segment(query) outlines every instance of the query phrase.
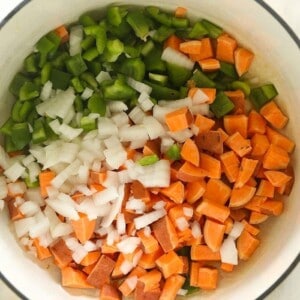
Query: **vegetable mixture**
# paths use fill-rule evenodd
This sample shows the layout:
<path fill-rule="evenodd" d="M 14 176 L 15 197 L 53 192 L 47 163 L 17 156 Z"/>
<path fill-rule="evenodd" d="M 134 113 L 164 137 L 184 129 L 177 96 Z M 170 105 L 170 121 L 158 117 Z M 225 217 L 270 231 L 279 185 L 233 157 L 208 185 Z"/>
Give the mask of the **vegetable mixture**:
<path fill-rule="evenodd" d="M 0 130 L 6 140 L 0 150 L 0 207 L 7 206 L 18 238 L 26 250 L 42 260 L 51 258 L 61 271 L 61 282 L 64 287 L 87 289 L 99 289 L 102 300 L 114 300 L 133 295 L 135 299 L 155 299 L 168 300 L 200 290 L 216 290 L 221 272 L 232 272 L 239 262 L 250 259 L 260 243 L 259 224 L 282 213 L 284 204 L 283 197 L 290 193 L 294 179 L 291 157 L 295 143 L 279 131 L 287 125 L 288 118 L 276 103 L 277 90 L 273 84 L 267 83 L 260 86 L 251 86 L 245 76 L 254 58 L 254 54 L 237 43 L 236 39 L 208 20 L 189 21 L 186 8 L 179 7 L 173 12 L 165 12 L 156 7 L 130 8 L 123 6 L 109 6 L 103 18 L 97 19 L 91 14 L 83 14 L 76 24 L 61 26 L 43 36 L 36 44 L 33 52 L 25 58 L 22 70 L 15 75 L 9 89 L 16 98 L 9 117 Z"/>

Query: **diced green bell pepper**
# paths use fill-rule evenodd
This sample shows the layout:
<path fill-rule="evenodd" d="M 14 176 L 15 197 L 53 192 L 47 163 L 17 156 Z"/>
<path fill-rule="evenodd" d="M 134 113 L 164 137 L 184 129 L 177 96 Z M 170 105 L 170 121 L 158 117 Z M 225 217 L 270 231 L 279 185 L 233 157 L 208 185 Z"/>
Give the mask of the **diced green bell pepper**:
<path fill-rule="evenodd" d="M 71 78 L 72 77 L 71 74 L 65 72 L 54 68 L 51 71 L 50 77 L 50 81 L 52 82 L 54 90 L 55 89 L 57 89 L 66 90 L 69 86 Z"/>
<path fill-rule="evenodd" d="M 17 150 L 21 150 L 30 143 L 31 139 L 31 135 L 28 124 L 26 123 L 17 123 L 13 125 L 12 130 L 11 136 L 11 140 L 15 146 Z"/>
<path fill-rule="evenodd" d="M 173 144 L 166 152 L 166 154 L 167 158 L 168 158 L 175 161 L 176 160 L 180 160 L 181 157 L 180 152 L 181 151 L 179 145 L 177 144 Z"/>
<path fill-rule="evenodd" d="M 66 65 L 66 67 L 69 73 L 73 74 L 74 76 L 78 76 L 82 73 L 87 70 L 87 66 L 82 57 L 81 54 L 77 54 L 67 59 L 65 63 Z M 98 53 L 97 54 L 98 56 Z"/>
<path fill-rule="evenodd" d="M 32 82 L 27 81 L 27 82 L 24 83 L 20 89 L 19 94 L 19 99 L 22 101 L 30 100 L 35 98 L 39 96 L 40 92 L 38 87 L 37 86 L 37 85 Z"/>
<path fill-rule="evenodd" d="M 106 110 L 106 104 L 101 94 L 99 93 L 95 93 L 89 98 L 88 103 L 88 108 L 91 113 L 97 113 L 102 116 L 105 116 Z"/>
<path fill-rule="evenodd" d="M 151 155 L 148 155 L 141 158 L 137 161 L 139 165 L 146 166 L 151 165 L 159 161 L 159 157 L 155 154 Z"/>
<path fill-rule="evenodd" d="M 120 67 L 120 72 L 138 81 L 142 81 L 144 79 L 145 73 L 145 65 L 143 61 L 139 58 L 129 58 L 124 60 Z"/>
<path fill-rule="evenodd" d="M 107 100 L 129 100 L 136 95 L 136 91 L 128 85 L 122 80 L 118 79 L 116 79 L 113 84 L 102 87 L 104 99 Z"/>
<path fill-rule="evenodd" d="M 215 100 L 210 106 L 211 111 L 212 111 L 217 118 L 220 118 L 231 112 L 234 108 L 235 107 L 234 104 L 223 91 L 220 91 L 217 95 Z"/>

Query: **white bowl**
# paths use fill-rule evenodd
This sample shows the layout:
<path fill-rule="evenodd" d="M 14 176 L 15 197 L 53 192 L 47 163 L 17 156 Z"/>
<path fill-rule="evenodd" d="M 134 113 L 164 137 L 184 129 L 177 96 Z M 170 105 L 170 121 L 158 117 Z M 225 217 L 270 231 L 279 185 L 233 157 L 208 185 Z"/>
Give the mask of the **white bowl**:
<path fill-rule="evenodd" d="M 210 0 L 206 1 L 186 0 L 183 5 L 188 8 L 189 14 L 194 17 L 204 17 L 224 27 L 226 31 L 234 35 L 239 41 L 256 54 L 255 63 L 252 69 L 252 73 L 257 74 L 261 82 L 270 81 L 274 83 L 279 91 L 278 101 L 290 119 L 287 132 L 294 140 L 298 141 L 300 125 L 299 111 L 300 99 L 300 62 L 299 41 L 282 21 L 278 22 L 279 18 L 271 14 L 262 1 L 245 0 L 241 1 L 229 0 Z M 235 271 L 222 279 L 216 291 L 201 293 L 201 299 L 240 300 L 255 299 L 267 291 L 286 271 L 292 264 L 296 264 L 299 259 L 300 239 L 300 202 L 298 198 L 300 191 L 300 183 L 297 177 L 293 190 L 289 198 L 285 202 L 285 212 L 278 218 L 272 219 L 265 224 L 261 234 L 261 245 L 249 262 L 240 264 Z M 12 104 L 12 98 L 7 88 L 14 74 L 20 69 L 24 57 L 32 51 L 32 47 L 43 34 L 64 23 L 69 23 L 76 20 L 83 12 L 104 7 L 112 1 L 106 0 L 91 0 L 87 1 L 79 0 L 34 0 L 23 2 L 23 7 L 16 12 L 13 17 L 8 20 L 0 31 L 0 51 L 1 55 L 0 66 L 0 125 L 5 120 Z M 32 260 L 21 248 L 12 232 L 6 211 L 0 215 L 0 270 L 2 274 L 20 294 L 32 300 L 91 299 L 90 296 L 83 296 L 75 291 L 71 292 L 61 287 L 58 274 L 53 267 L 43 266 Z M 173 9 L 181 3 L 176 0 L 152 1 L 152 5 Z M 296 176 L 300 175 L 299 154 L 300 149 L 298 145 L 293 156 Z M 137 0 L 119 1 L 117 3 L 142 4 Z M 197 295 L 190 299 L 198 299 Z"/>

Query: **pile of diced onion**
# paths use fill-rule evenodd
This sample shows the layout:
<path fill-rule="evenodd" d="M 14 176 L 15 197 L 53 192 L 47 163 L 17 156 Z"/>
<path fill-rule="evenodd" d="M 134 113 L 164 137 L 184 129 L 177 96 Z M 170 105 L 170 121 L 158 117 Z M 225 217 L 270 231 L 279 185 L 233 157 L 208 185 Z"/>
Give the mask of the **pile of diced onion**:
<path fill-rule="evenodd" d="M 63 238 L 67 246 L 73 253 L 73 260 L 78 263 L 90 252 L 100 248 L 102 244 L 112 245 L 117 241 L 118 250 L 123 253 L 131 253 L 140 245 L 140 239 L 136 236 L 126 236 L 125 219 L 121 210 L 125 184 L 138 179 L 146 188 L 157 187 L 167 187 L 170 183 L 170 165 L 168 160 L 162 159 L 150 166 L 142 166 L 135 161 L 127 158 L 126 148 L 137 149 L 142 148 L 148 140 L 161 139 L 161 153 L 165 153 L 174 142 L 182 143 L 197 133 L 197 127 L 176 132 L 169 132 L 165 122 L 165 115 L 181 107 L 188 107 L 193 114 L 209 115 L 209 106 L 206 102 L 207 96 L 203 93 L 196 93 L 193 98 L 187 98 L 170 101 L 162 101 L 154 105 L 149 96 L 152 88 L 142 83 L 129 78 L 127 83 L 139 92 L 138 104 L 128 113 L 126 104 L 121 101 L 108 102 L 106 117 L 101 117 L 97 114 L 90 114 L 89 117 L 96 120 L 98 124 L 97 129 L 84 134 L 83 129 L 71 127 L 70 123 L 79 122 L 82 117 L 81 113 L 76 113 L 73 106 L 75 98 L 74 90 L 70 88 L 65 91 L 53 91 L 51 82 L 45 83 L 41 95 L 43 102 L 37 106 L 37 112 L 42 116 L 46 115 L 54 119 L 50 124 L 51 128 L 60 138 L 43 145 L 32 145 L 27 155 L 11 157 L 0 146 L 0 166 L 4 169 L 3 176 L 0 176 L 0 208 L 4 207 L 4 200 L 8 194 L 25 195 L 16 197 L 15 204 L 25 217 L 14 222 L 16 234 L 24 245 L 33 252 L 32 239 L 38 238 L 42 246 L 47 247 L 57 239 Z M 134 220 L 136 230 L 144 229 L 146 234 L 150 230 L 149 225 L 166 215 L 163 201 L 158 201 L 151 211 L 146 213 L 143 201 L 130 196 L 125 207 L 139 214 Z M 73 230 L 70 221 L 79 219 L 79 213 L 84 213 L 91 219 L 97 219 L 96 233 L 101 237 L 95 242 L 89 241 L 82 245 L 72 234 Z M 244 228 L 241 223 L 235 222 L 232 232 L 225 240 L 221 249 L 222 262 L 237 264 L 237 252 L 234 241 Z M 22 178 L 29 177 L 31 181 L 35 181 L 41 171 L 48 169 L 54 171 L 56 175 L 47 191 L 48 198 L 42 199 L 39 188 L 27 188 Z M 107 170 L 107 177 L 103 183 L 104 191 L 97 191 L 89 188 L 88 183 L 90 171 L 97 171 Z M 176 224 L 180 231 L 190 226 L 195 237 L 201 236 L 201 229 L 197 222 L 190 224 L 184 218 L 177 220 Z M 71 195 L 78 191 L 85 196 L 81 202 L 74 201 Z M 108 72 L 101 71 L 96 79 L 100 82 L 110 76 Z M 85 93 L 89 98 L 93 92 L 87 88 Z M 124 274 L 129 272 L 130 266 L 124 266 Z M 65 222 L 61 221 L 57 214 L 65 217 Z M 193 211 L 185 211 L 190 215 Z"/>

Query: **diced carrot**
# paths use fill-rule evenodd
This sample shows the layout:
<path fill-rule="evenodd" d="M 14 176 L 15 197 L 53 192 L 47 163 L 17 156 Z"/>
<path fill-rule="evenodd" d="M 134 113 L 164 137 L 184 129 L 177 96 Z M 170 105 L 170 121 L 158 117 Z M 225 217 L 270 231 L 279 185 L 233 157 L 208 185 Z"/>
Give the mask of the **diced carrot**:
<path fill-rule="evenodd" d="M 176 8 L 175 11 L 175 17 L 181 18 L 185 18 L 187 13 L 187 9 L 184 7 L 180 7 L 180 6 Z"/>
<path fill-rule="evenodd" d="M 95 262 L 94 264 L 92 264 L 88 266 L 82 268 L 82 271 L 88 275 L 91 273 L 96 264 Z"/>
<path fill-rule="evenodd" d="M 140 259 L 138 263 L 139 266 L 145 269 L 151 269 L 155 267 L 156 265 L 156 261 L 164 252 L 160 246 L 159 249 L 151 253 L 144 253 Z"/>
<path fill-rule="evenodd" d="M 199 269 L 201 265 L 201 263 L 200 262 L 196 262 L 192 261 L 191 263 L 190 274 L 189 272 L 190 278 L 190 286 L 194 287 L 198 287 L 198 279 Z"/>
<path fill-rule="evenodd" d="M 160 140 L 158 139 L 154 139 L 156 140 L 148 140 L 144 146 L 143 149 L 143 155 L 147 156 L 148 155 L 154 155 L 152 154 L 160 155 Z"/>
<path fill-rule="evenodd" d="M 240 163 L 238 156 L 236 155 L 234 151 L 228 151 L 220 155 L 220 162 L 221 160 L 223 170 L 226 176 L 230 183 L 231 183 L 235 182 L 238 176 Z"/>
<path fill-rule="evenodd" d="M 96 264 L 94 268 L 87 278 L 87 282 L 91 285 L 97 288 L 102 288 L 104 284 L 109 283 L 110 281 L 110 276 L 113 270 L 115 265 L 115 261 L 103 254 L 102 254 L 100 258 Z"/>
<path fill-rule="evenodd" d="M 258 160 L 249 159 L 244 157 L 243 156 L 241 163 L 238 176 L 234 186 L 236 187 L 234 188 L 240 188 L 244 185 L 246 184 L 246 183 L 251 177 L 253 175 L 258 163 Z"/>
<path fill-rule="evenodd" d="M 227 140 L 228 136 L 228 135 L 223 129 L 219 127 L 216 131 L 220 132 L 221 134 L 221 139 L 223 143 Z"/>
<path fill-rule="evenodd" d="M 190 111 L 187 107 L 182 107 L 184 108 L 181 108 L 166 114 L 165 119 L 167 125 L 170 131 L 174 132 L 178 131 L 183 130 L 189 127 L 193 120 L 193 117 Z"/>
<path fill-rule="evenodd" d="M 210 249 L 214 252 L 215 252 L 219 251 L 223 240 L 226 226 L 223 224 L 218 223 L 209 219 L 205 221 L 203 233 L 205 242 Z"/>
<path fill-rule="evenodd" d="M 176 230 L 169 217 L 168 216 L 164 216 L 164 217 L 152 224 L 152 229 L 156 238 L 164 251 L 164 252 L 168 252 L 176 248 L 178 243 L 178 239 L 177 235 Z"/>
<path fill-rule="evenodd" d="M 255 236 L 259 234 L 260 230 L 260 229 L 250 224 L 245 220 L 242 220 L 242 224 L 244 225 L 244 230 L 248 231 L 251 235 Z"/>
<path fill-rule="evenodd" d="M 263 116 L 254 110 L 251 110 L 248 116 L 248 131 L 249 135 L 252 135 L 256 133 L 259 134 L 265 134 L 266 130 L 266 120 L 262 117 Z"/>
<path fill-rule="evenodd" d="M 219 179 L 215 179 L 211 178 L 207 183 L 206 188 L 206 190 L 203 196 L 204 200 L 212 201 L 223 205 L 226 203 L 230 196 L 231 192 L 231 188 L 221 180 Z"/>
<path fill-rule="evenodd" d="M 229 234 L 233 227 L 233 218 L 229 217 L 225 220 L 224 224 L 225 226 L 225 233 L 228 234 Z"/>
<path fill-rule="evenodd" d="M 219 60 L 234 64 L 235 61 L 234 60 L 234 52 L 237 47 L 237 43 L 236 40 L 224 34 L 224 35 L 219 36 L 217 39 L 216 58 Z"/>
<path fill-rule="evenodd" d="M 248 126 L 248 118 L 246 115 L 240 114 L 242 115 L 228 115 L 224 116 L 223 120 L 224 124 L 224 128 L 227 133 L 227 134 L 231 135 L 235 133 L 235 132 L 239 132 L 244 138 L 247 138 Z"/>
<path fill-rule="evenodd" d="M 105 180 L 106 180 L 107 174 L 107 173 L 103 171 L 104 172 L 100 171 L 102 172 L 91 171 L 90 173 L 90 177 L 91 181 L 97 184 L 98 184 L 102 185 Z"/>
<path fill-rule="evenodd" d="M 201 49 L 201 44 L 203 43 L 199 40 L 191 40 L 183 42 L 182 42 L 179 47 L 179 50 L 184 53 L 187 54 L 196 54 L 200 53 Z"/>
<path fill-rule="evenodd" d="M 216 289 L 218 280 L 218 270 L 214 268 L 202 267 L 199 268 L 198 279 L 198 285 L 201 289 L 206 290 L 211 290 Z"/>
<path fill-rule="evenodd" d="M 220 68 L 220 64 L 219 60 L 212 58 L 206 58 L 208 59 L 199 60 L 198 62 L 201 68 L 204 72 L 215 71 L 219 70 Z"/>
<path fill-rule="evenodd" d="M 267 220 L 269 216 L 265 214 L 259 213 L 261 212 L 252 211 L 250 215 L 249 222 L 251 224 L 260 224 Z"/>
<path fill-rule="evenodd" d="M 249 139 L 245 139 L 239 132 L 236 132 L 228 137 L 225 142 L 229 148 L 233 150 L 238 156 L 242 157 L 251 152 L 252 149 L 251 144 Z"/>
<path fill-rule="evenodd" d="M 199 129 L 199 134 L 202 133 L 209 131 L 215 124 L 215 121 L 212 119 L 206 117 L 199 114 L 197 114 L 194 123 L 194 125 L 198 127 Z"/>
<path fill-rule="evenodd" d="M 194 203 L 202 197 L 206 189 L 206 183 L 204 179 L 200 179 L 199 181 L 192 182 L 188 182 L 186 186 L 186 193 L 185 198 L 188 203 L 192 204 Z"/>
<path fill-rule="evenodd" d="M 235 67 L 237 72 L 240 77 L 246 73 L 249 69 L 254 58 L 254 54 L 248 50 L 244 48 L 239 47 L 234 51 L 234 55 Z"/>
<path fill-rule="evenodd" d="M 189 56 L 191 60 L 196 61 L 197 61 L 205 59 L 212 58 L 213 56 L 213 49 L 212 44 L 210 38 L 205 38 L 201 39 L 201 49 L 199 53 L 195 54 L 190 54 Z"/>
<path fill-rule="evenodd" d="M 81 271 L 77 269 L 75 269 L 71 267 L 65 267 L 61 269 L 61 274 L 62 286 L 72 288 L 90 288 L 88 289 L 95 288 L 91 285 L 86 282 L 87 276 Z"/>
<path fill-rule="evenodd" d="M 283 149 L 275 145 L 271 144 L 268 149 L 263 158 L 263 166 L 265 169 L 272 170 L 276 170 L 285 169 L 289 165 L 290 159 L 290 158 L 287 152 Z"/>
<path fill-rule="evenodd" d="M 253 187 L 256 187 L 257 185 L 257 181 L 253 178 L 255 177 L 251 177 L 246 183 L 246 185 Z"/>
<path fill-rule="evenodd" d="M 13 221 L 16 221 L 21 219 L 25 217 L 24 216 L 19 209 L 15 204 L 15 199 L 9 199 L 7 202 L 7 204 L 9 212 L 10 219 Z"/>
<path fill-rule="evenodd" d="M 289 182 L 292 178 L 291 176 L 287 175 L 283 172 L 279 171 L 265 171 L 264 173 L 267 178 L 274 187 L 280 187 L 284 185 Z"/>
<path fill-rule="evenodd" d="M 200 154 L 197 146 L 195 142 L 191 139 L 187 139 L 184 143 L 181 149 L 180 155 L 184 160 L 189 162 L 198 167 L 200 162 Z"/>
<path fill-rule="evenodd" d="M 141 240 L 143 247 L 144 253 L 148 254 L 156 251 L 159 250 L 160 247 L 157 240 L 156 240 L 152 234 L 148 235 L 145 234 L 145 230 L 142 229 L 142 230 L 137 231 L 137 235 Z"/>
<path fill-rule="evenodd" d="M 54 258 L 56 264 L 61 268 L 63 268 L 69 265 L 72 261 L 72 252 L 66 245 L 64 240 L 62 239 L 57 240 L 54 244 L 50 246 L 50 250 Z"/>
<path fill-rule="evenodd" d="M 246 113 L 246 102 L 244 93 L 240 90 L 236 90 L 234 91 L 225 91 L 225 93 L 233 103 L 234 104 L 234 108 L 232 112 L 232 114 L 237 115 Z"/>
<path fill-rule="evenodd" d="M 185 162 L 179 169 L 177 173 L 177 179 L 178 179 L 185 182 L 191 182 L 198 181 L 202 179 L 206 176 L 207 176 L 207 172 L 201 168 L 199 167 L 197 167 L 192 164 L 188 162 Z"/>
<path fill-rule="evenodd" d="M 99 299 L 104 300 L 121 300 L 122 298 L 121 294 L 117 289 L 117 288 L 112 285 L 108 284 L 104 284 L 101 290 L 100 297 Z"/>
<path fill-rule="evenodd" d="M 180 44 L 184 41 L 178 37 L 174 34 L 169 37 L 168 37 L 164 43 L 164 48 L 170 47 L 171 48 L 178 51 L 180 50 Z"/>
<path fill-rule="evenodd" d="M 161 189 L 160 193 L 166 196 L 170 199 L 176 203 L 182 203 L 184 200 L 185 191 L 183 183 L 181 181 L 177 181 L 170 184 L 169 187 L 163 188 Z"/>
<path fill-rule="evenodd" d="M 93 234 L 96 224 L 96 220 L 89 220 L 88 216 L 84 214 L 80 213 L 79 214 L 80 218 L 77 220 L 71 220 L 71 224 L 75 233 L 75 234 L 79 241 L 83 244 L 89 240 Z"/>
<path fill-rule="evenodd" d="M 178 292 L 180 290 L 183 285 L 185 281 L 185 277 L 184 277 L 180 275 L 176 274 L 171 276 L 165 281 L 163 288 L 163 289 L 159 298 L 159 300 L 173 300 L 175 299 Z"/>
<path fill-rule="evenodd" d="M 245 208 L 247 208 L 249 210 L 257 212 L 260 212 L 260 205 L 267 200 L 267 197 L 264 197 L 255 195 L 245 206 Z"/>
<path fill-rule="evenodd" d="M 240 188 L 233 188 L 232 191 L 230 199 L 229 207 L 233 207 L 236 208 L 244 206 L 251 200 L 254 195 L 256 191 L 256 189 L 257 188 L 246 185 L 244 185 Z"/>
<path fill-rule="evenodd" d="M 228 217 L 230 213 L 230 209 L 227 207 L 221 204 L 209 201 L 203 201 L 197 206 L 196 211 L 199 214 L 204 215 L 211 218 L 221 222 L 223 223 Z"/>
<path fill-rule="evenodd" d="M 274 196 L 275 189 L 274 187 L 268 180 L 262 179 L 260 182 L 260 183 L 256 192 L 256 195 L 259 196 L 273 198 Z"/>
<path fill-rule="evenodd" d="M 183 263 L 179 256 L 172 250 L 165 254 L 164 254 L 156 260 L 156 263 L 158 267 L 162 273 L 165 279 L 172 275 L 180 273 L 183 267 Z"/>
<path fill-rule="evenodd" d="M 277 129 L 281 129 L 284 128 L 288 121 L 288 119 L 283 113 L 276 103 L 273 101 L 271 101 L 266 104 L 260 109 L 260 113 L 273 127 Z"/>
<path fill-rule="evenodd" d="M 268 200 L 264 202 L 260 205 L 261 212 L 264 214 L 269 215 L 278 216 L 282 213 L 283 209 L 283 201 L 279 200 Z"/>
<path fill-rule="evenodd" d="M 251 235 L 248 231 L 244 230 L 243 231 L 237 240 L 237 245 L 238 255 L 241 260 L 248 260 L 253 254 L 259 245 L 260 241 L 256 238 Z"/>
<path fill-rule="evenodd" d="M 151 200 L 151 197 L 148 189 L 144 187 L 142 183 L 140 181 L 136 180 L 134 180 L 131 185 L 131 191 L 133 195 L 134 198 L 141 199 L 145 202 L 147 203 L 148 202 Z"/>
<path fill-rule="evenodd" d="M 220 253 L 219 251 L 215 252 L 214 252 L 206 245 L 192 245 L 190 254 L 193 261 L 220 261 L 221 258 Z"/>
<path fill-rule="evenodd" d="M 210 130 L 205 132 L 199 133 L 196 137 L 195 141 L 199 149 L 208 151 L 214 154 L 222 154 L 223 152 L 223 146 L 222 133 L 219 131 Z"/>
<path fill-rule="evenodd" d="M 246 209 L 242 208 L 238 209 L 231 209 L 230 213 L 230 217 L 235 221 L 238 221 L 239 222 L 246 218 L 248 214 L 248 211 Z"/>
<path fill-rule="evenodd" d="M 266 134 L 270 142 L 270 143 L 282 148 L 283 149 L 289 153 L 292 153 L 295 147 L 295 143 L 290 139 L 282 134 L 274 130 L 269 127 L 267 127 L 266 132 Z"/>
<path fill-rule="evenodd" d="M 214 88 L 200 88 L 201 91 L 207 95 L 208 99 L 208 100 L 205 102 L 209 104 L 213 103 L 216 97 L 216 89 Z"/>
<path fill-rule="evenodd" d="M 208 173 L 207 174 L 208 177 L 217 179 L 221 178 L 221 164 L 219 160 L 209 155 L 204 153 L 200 153 L 200 168 Z"/>
<path fill-rule="evenodd" d="M 64 25 L 62 25 L 60 26 L 55 29 L 55 33 L 61 38 L 61 43 L 64 43 L 68 41 L 69 39 L 69 33 L 67 29 Z"/>
<path fill-rule="evenodd" d="M 100 257 L 101 254 L 100 251 L 91 251 L 93 252 L 89 252 L 83 259 L 80 263 L 82 266 L 88 266 L 96 263 Z"/>
<path fill-rule="evenodd" d="M 39 173 L 39 180 L 40 190 L 41 196 L 45 198 L 48 196 L 47 189 L 50 185 L 51 187 L 51 182 L 54 178 L 57 175 L 52 171 L 46 170 L 48 171 L 43 171 Z"/>
<path fill-rule="evenodd" d="M 221 263 L 221 266 L 220 267 L 223 271 L 228 272 L 232 272 L 234 268 L 234 265 L 229 263 Z"/>
<path fill-rule="evenodd" d="M 145 273 L 144 275 L 140 276 L 138 280 L 144 283 L 144 291 L 146 292 L 150 290 L 155 289 L 160 287 L 160 281 L 162 277 L 162 276 L 161 272 L 156 269 L 154 269 L 150 271 Z"/>
<path fill-rule="evenodd" d="M 181 260 L 183 264 L 183 266 L 179 273 L 180 274 L 188 274 L 189 270 L 189 258 L 186 256 L 179 256 L 179 257 Z"/>
<path fill-rule="evenodd" d="M 43 260 L 48 258 L 52 256 L 51 252 L 50 251 L 47 247 L 43 247 L 40 243 L 38 238 L 34 238 L 33 240 L 33 244 L 37 251 L 37 255 L 40 260 Z"/>
<path fill-rule="evenodd" d="M 251 140 L 251 144 L 252 148 L 251 155 L 254 157 L 263 156 L 266 152 L 268 149 L 270 145 L 268 138 L 267 139 L 266 135 L 256 133 L 252 136 Z"/>

